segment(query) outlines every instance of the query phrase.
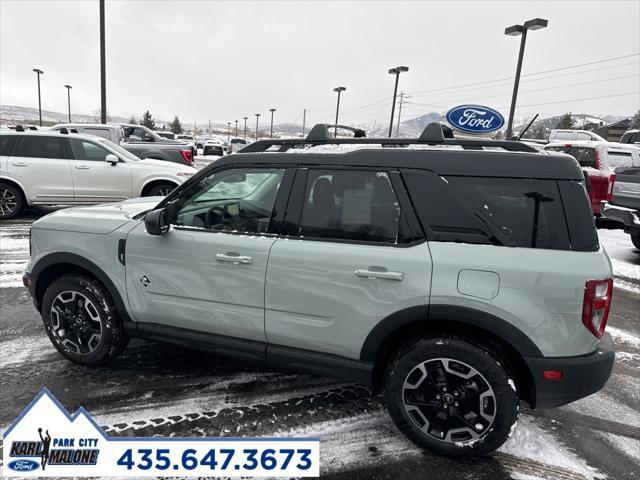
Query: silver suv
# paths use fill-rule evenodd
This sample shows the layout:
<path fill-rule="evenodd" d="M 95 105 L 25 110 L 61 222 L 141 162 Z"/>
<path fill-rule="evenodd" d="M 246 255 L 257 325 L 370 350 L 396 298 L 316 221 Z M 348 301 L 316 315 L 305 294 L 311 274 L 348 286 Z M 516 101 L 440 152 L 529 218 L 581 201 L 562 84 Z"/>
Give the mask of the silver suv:
<path fill-rule="evenodd" d="M 612 292 L 612 267 L 598 241 L 580 168 L 574 157 L 560 153 L 542 154 L 519 142 L 445 138 L 439 124 L 430 124 L 419 139 L 331 138 L 328 125 L 317 125 L 305 139 L 258 141 L 202 170 L 158 204 L 132 201 L 104 208 L 58 211 L 34 223 L 31 232 L 32 256 L 24 278 L 55 347 L 72 362 L 95 366 L 115 358 L 133 335 L 185 345 L 243 359 L 365 383 L 384 393 L 389 412 L 399 429 L 419 446 L 454 457 L 490 453 L 506 440 L 517 417 L 520 399 L 534 408 L 556 407 L 598 391 L 609 378 L 614 360 L 613 344 L 605 330 Z"/>

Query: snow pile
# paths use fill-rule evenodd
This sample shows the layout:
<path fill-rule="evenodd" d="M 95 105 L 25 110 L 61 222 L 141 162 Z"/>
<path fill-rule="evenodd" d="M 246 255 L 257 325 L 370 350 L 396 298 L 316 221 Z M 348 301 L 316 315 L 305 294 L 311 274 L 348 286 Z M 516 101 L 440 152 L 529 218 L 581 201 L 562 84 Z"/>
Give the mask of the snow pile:
<path fill-rule="evenodd" d="M 521 416 L 516 429 L 511 437 L 499 450 L 501 452 L 570 470 L 580 473 L 590 479 L 603 477 L 594 468 L 589 466 L 586 461 L 576 455 L 562 444 L 554 435 L 546 431 L 535 422 L 531 417 Z"/>

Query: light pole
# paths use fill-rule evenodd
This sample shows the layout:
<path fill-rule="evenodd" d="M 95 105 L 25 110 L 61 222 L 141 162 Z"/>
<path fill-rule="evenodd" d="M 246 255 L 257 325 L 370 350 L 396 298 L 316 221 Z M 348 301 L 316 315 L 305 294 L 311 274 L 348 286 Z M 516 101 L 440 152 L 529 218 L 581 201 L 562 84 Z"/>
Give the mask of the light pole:
<path fill-rule="evenodd" d="M 247 123 L 248 117 L 244 116 L 246 117 L 243 117 L 244 121 L 244 138 L 246 141 L 247 133 Z"/>
<path fill-rule="evenodd" d="M 273 138 L 273 126 L 274 112 L 277 110 L 274 108 L 269 109 L 270 113 L 271 111 L 271 115 L 270 134 L 270 138 Z"/>
<path fill-rule="evenodd" d="M 70 98 L 70 91 L 72 87 L 71 85 L 65 85 L 65 88 L 67 88 L 68 98 L 68 120 L 70 124 L 71 122 L 71 117 Z"/>
<path fill-rule="evenodd" d="M 235 120 L 235 136 L 237 139 L 238 135 L 238 120 Z"/>
<path fill-rule="evenodd" d="M 42 121 L 41 104 L 41 100 L 40 79 L 40 75 L 44 73 L 42 70 L 35 68 L 33 70 L 37 75 L 38 98 L 39 114 L 39 125 L 42 126 Z"/>
<path fill-rule="evenodd" d="M 341 93 L 346 90 L 346 87 L 337 87 L 333 89 L 333 91 L 338 93 L 337 98 L 336 115 L 334 131 L 334 138 L 337 137 L 337 129 L 339 114 L 339 110 Z"/>
<path fill-rule="evenodd" d="M 230 128 L 231 122 L 227 122 L 228 128 L 228 144 L 230 141 Z"/>
<path fill-rule="evenodd" d="M 544 28 L 548 26 L 548 20 L 540 18 L 535 18 L 524 23 L 524 25 L 513 25 L 505 29 L 505 35 L 514 36 L 521 35 L 521 39 L 518 59 L 512 97 L 506 134 L 507 140 L 511 138 L 512 134 L 513 121 L 521 72 L 523 57 L 527 34 L 527 30 L 536 30 Z"/>
<path fill-rule="evenodd" d="M 259 117 L 262 115 L 258 113 L 255 114 L 256 118 L 256 127 L 255 136 L 256 142 L 258 139 L 258 135 L 259 121 Z"/>
<path fill-rule="evenodd" d="M 100 29 L 100 54 L 101 76 L 101 123 L 106 125 L 107 121 L 106 91 L 106 75 L 105 30 L 105 5 L 104 0 L 100 0 L 99 3 Z"/>
<path fill-rule="evenodd" d="M 406 66 L 399 66 L 394 68 L 389 69 L 388 73 L 396 76 L 395 82 L 393 98 L 392 102 L 391 117 L 389 128 L 388 138 L 391 138 L 392 134 L 393 123 L 395 108 L 397 93 L 400 72 L 407 72 L 410 68 Z"/>

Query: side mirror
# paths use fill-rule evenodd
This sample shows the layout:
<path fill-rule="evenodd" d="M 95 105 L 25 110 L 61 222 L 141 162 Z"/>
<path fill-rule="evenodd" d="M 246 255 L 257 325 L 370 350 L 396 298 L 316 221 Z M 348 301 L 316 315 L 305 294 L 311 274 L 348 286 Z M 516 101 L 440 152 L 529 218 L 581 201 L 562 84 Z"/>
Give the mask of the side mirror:
<path fill-rule="evenodd" d="M 169 226 L 167 222 L 167 214 L 166 209 L 162 208 L 161 209 L 157 209 L 150 212 L 145 216 L 145 227 L 147 232 L 151 235 L 163 235 L 169 230 Z"/>
<path fill-rule="evenodd" d="M 109 163 L 113 166 L 114 166 L 119 162 L 119 158 L 114 154 L 107 154 L 105 158 L 105 161 Z"/>
<path fill-rule="evenodd" d="M 154 137 L 150 134 L 149 133 L 145 133 L 144 136 L 144 141 L 147 142 L 153 142 L 155 141 Z"/>

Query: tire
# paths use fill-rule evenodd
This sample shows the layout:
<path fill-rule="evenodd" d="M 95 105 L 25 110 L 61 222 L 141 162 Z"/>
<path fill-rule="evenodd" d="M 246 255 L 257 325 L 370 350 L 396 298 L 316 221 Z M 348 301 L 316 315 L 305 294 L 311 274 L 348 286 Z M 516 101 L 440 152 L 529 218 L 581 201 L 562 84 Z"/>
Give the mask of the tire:
<path fill-rule="evenodd" d="M 0 220 L 5 220 L 14 218 L 20 214 L 24 207 L 25 203 L 22 192 L 17 188 L 10 184 L 0 182 Z"/>
<path fill-rule="evenodd" d="M 640 250 L 640 233 L 635 233 L 630 235 L 632 243 L 636 249 Z"/>
<path fill-rule="evenodd" d="M 75 363 L 88 366 L 94 366 L 104 364 L 114 359 L 126 348 L 129 340 L 123 329 L 112 300 L 105 288 L 97 281 L 92 278 L 71 274 L 63 276 L 52 282 L 45 292 L 43 300 L 42 316 L 45 328 L 52 343 L 63 356 Z"/>
<path fill-rule="evenodd" d="M 385 402 L 390 415 L 398 428 L 411 440 L 420 447 L 449 457 L 471 457 L 486 454 L 498 448 L 507 440 L 518 415 L 519 399 L 513 382 L 506 371 L 491 353 L 464 340 L 453 338 L 422 339 L 403 346 L 392 359 L 385 372 Z"/>
<path fill-rule="evenodd" d="M 176 185 L 168 182 L 162 182 L 164 183 L 159 183 L 155 185 L 151 188 L 147 190 L 143 196 L 165 196 L 169 194 L 173 190 L 176 188 Z"/>

